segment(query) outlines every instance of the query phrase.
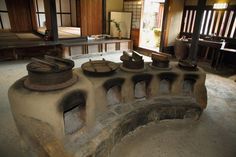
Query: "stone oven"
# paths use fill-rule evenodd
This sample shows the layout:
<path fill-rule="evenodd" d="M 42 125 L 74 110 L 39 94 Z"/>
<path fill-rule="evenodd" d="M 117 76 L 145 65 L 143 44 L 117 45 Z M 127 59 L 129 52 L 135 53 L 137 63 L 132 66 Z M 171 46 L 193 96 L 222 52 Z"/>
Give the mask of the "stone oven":
<path fill-rule="evenodd" d="M 38 82 L 34 80 L 30 83 L 26 80 L 30 80 L 31 74 L 16 81 L 9 90 L 9 98 L 13 115 L 20 134 L 32 149 L 40 156 L 73 156 L 78 157 L 109 156 L 112 147 L 124 136 L 131 131 L 138 127 L 153 121 L 157 121 L 165 119 L 180 119 L 187 118 L 198 119 L 207 104 L 207 94 L 205 84 L 206 73 L 199 67 L 187 69 L 181 67 L 175 62 L 169 62 L 167 56 L 154 56 L 155 64 L 143 62 L 142 57 L 135 53 L 132 57 L 124 53 L 121 58 L 125 63 L 125 65 L 103 60 L 99 61 L 91 61 L 82 65 L 82 68 L 76 68 L 72 70 L 73 66 L 72 61 L 47 57 L 42 61 L 34 60 L 37 70 L 43 69 L 52 72 L 49 74 L 56 77 L 49 82 Z M 58 82 L 60 69 L 71 70 L 71 75 L 64 81 L 69 82 L 66 86 L 63 82 Z M 46 73 L 37 73 L 41 77 Z M 45 83 L 49 86 L 53 88 L 45 88 Z M 137 62 L 140 66 L 134 66 Z M 39 86 L 32 85 L 39 83 Z M 36 87 L 40 87 L 38 91 Z M 161 65 L 160 67 L 155 65 Z M 158 63 L 164 61 L 163 63 Z"/>

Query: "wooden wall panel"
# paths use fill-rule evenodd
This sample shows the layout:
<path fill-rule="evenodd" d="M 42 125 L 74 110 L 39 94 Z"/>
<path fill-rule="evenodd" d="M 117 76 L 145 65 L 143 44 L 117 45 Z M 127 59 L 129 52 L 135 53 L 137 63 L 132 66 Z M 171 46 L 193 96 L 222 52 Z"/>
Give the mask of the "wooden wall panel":
<path fill-rule="evenodd" d="M 96 34 L 101 34 L 102 32 L 102 22 L 103 24 L 102 17 L 103 13 L 102 12 L 102 0 L 80 0 L 81 14 L 81 30 L 82 36 L 84 36 Z"/>
<path fill-rule="evenodd" d="M 33 0 L 29 0 L 30 10 L 32 25 L 32 29 L 35 31 L 37 31 L 38 26 L 37 25 L 36 13 L 36 9 L 34 5 L 34 1 Z"/>
<path fill-rule="evenodd" d="M 8 10 L 10 22 L 11 24 L 11 30 L 14 32 L 25 32 L 32 31 L 32 25 L 31 18 L 30 5 L 29 0 L 6 0 L 6 5 Z"/>
<path fill-rule="evenodd" d="M 139 34 L 140 30 L 138 29 L 132 29 L 131 32 L 131 38 L 133 41 L 133 45 L 135 48 L 139 46 Z"/>

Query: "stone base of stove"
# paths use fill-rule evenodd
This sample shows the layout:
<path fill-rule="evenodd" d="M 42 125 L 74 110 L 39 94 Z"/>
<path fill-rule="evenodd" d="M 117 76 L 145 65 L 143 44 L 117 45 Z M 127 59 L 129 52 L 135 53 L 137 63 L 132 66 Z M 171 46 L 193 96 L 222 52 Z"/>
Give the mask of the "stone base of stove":
<path fill-rule="evenodd" d="M 84 132 L 77 136 L 77 138 L 69 138 L 68 141 L 72 141 L 74 142 L 69 142 L 65 145 L 65 149 L 76 157 L 107 157 L 110 153 L 115 144 L 119 143 L 122 138 L 130 132 L 141 126 L 145 125 L 151 122 L 157 122 L 161 120 L 168 119 L 180 119 L 189 118 L 192 120 L 196 120 L 201 116 L 202 110 L 194 100 L 195 99 L 180 97 L 162 97 L 146 101 L 145 102 L 141 101 L 125 104 L 121 104 L 111 107 L 108 111 L 97 117 L 97 119 L 94 128 L 88 132 Z"/>
<path fill-rule="evenodd" d="M 144 125 L 150 122 L 166 119 L 176 119 L 189 118 L 197 120 L 206 106 L 207 102 L 207 94 L 205 84 L 205 80 L 206 76 L 203 70 L 199 68 L 198 71 L 185 71 L 178 68 L 176 63 L 171 63 L 171 69 L 163 70 L 152 69 L 149 65 L 151 63 L 145 63 L 146 71 L 138 73 L 131 73 L 119 70 L 112 76 L 102 77 L 92 77 L 84 75 L 81 69 L 75 69 L 74 74 L 78 76 L 79 81 L 70 87 L 60 90 L 45 92 L 37 92 L 26 89 L 23 85 L 25 78 L 19 80 L 9 89 L 9 98 L 13 115 L 20 133 L 25 140 L 39 156 L 75 156 L 79 157 L 102 156 L 108 156 L 113 146 L 124 136 L 129 132 L 140 126 Z M 72 105 L 77 104 L 77 106 Z"/>

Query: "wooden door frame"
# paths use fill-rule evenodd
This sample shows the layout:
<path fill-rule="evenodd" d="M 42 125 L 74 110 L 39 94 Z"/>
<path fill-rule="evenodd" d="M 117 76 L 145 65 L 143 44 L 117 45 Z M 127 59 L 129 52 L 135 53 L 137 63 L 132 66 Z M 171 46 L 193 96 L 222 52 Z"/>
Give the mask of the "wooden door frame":
<path fill-rule="evenodd" d="M 170 0 L 165 0 L 164 5 L 164 11 L 162 19 L 161 33 L 160 46 L 159 50 L 160 52 L 164 52 L 164 46 L 167 34 L 166 32 L 167 30 L 167 26 L 166 28 L 168 17 L 168 11 L 169 13 L 168 9 L 169 11 L 168 7 L 169 9 Z M 139 39 L 138 47 L 140 48 L 143 49 L 145 48 L 140 47 L 141 37 L 142 36 L 140 32 Z M 144 6 L 144 1 L 146 0 L 142 0 L 142 10 Z M 140 18 L 141 23 L 143 21 L 142 18 L 143 20 L 143 15 L 141 15 L 141 20 Z M 140 25 L 139 31 L 141 31 L 142 23 Z M 151 49 L 150 51 L 152 51 Z"/>
<path fill-rule="evenodd" d="M 164 11 L 163 18 L 162 27 L 161 36 L 160 43 L 160 47 L 159 51 L 162 52 L 166 51 L 164 50 L 165 44 L 164 46 L 167 34 L 167 29 L 166 25 L 167 27 L 168 16 L 170 1 L 171 0 L 165 0 L 164 7 Z"/>

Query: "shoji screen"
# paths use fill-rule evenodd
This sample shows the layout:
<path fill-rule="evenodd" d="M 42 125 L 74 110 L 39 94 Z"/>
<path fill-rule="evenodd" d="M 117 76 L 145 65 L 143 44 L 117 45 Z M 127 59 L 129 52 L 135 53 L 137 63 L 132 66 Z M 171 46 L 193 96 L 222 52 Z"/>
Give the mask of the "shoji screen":
<path fill-rule="evenodd" d="M 36 12 L 37 26 L 40 27 L 45 27 L 46 18 L 45 13 L 44 4 L 44 0 L 34 0 L 34 3 Z"/>
<path fill-rule="evenodd" d="M 128 12 L 132 12 L 133 17 L 132 20 L 132 28 L 134 28 L 139 29 L 140 25 L 141 13 L 141 9 L 142 5 L 141 0 L 139 1 L 124 1 L 124 11 Z"/>
<path fill-rule="evenodd" d="M 58 26 L 77 26 L 76 19 L 76 0 L 56 0 L 56 6 L 57 16 L 57 20 Z"/>

